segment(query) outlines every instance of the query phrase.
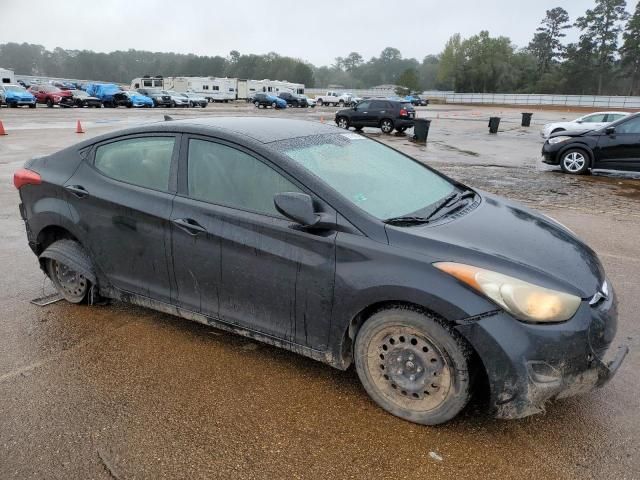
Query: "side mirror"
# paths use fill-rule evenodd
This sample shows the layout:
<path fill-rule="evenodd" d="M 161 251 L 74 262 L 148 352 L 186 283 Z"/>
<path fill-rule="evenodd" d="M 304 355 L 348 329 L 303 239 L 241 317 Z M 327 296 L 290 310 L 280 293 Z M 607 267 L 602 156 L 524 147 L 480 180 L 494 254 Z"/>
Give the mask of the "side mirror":
<path fill-rule="evenodd" d="M 278 212 L 305 227 L 312 228 L 332 228 L 336 222 L 332 222 L 327 214 L 315 212 L 312 198 L 308 195 L 303 193 L 289 192 L 276 194 L 274 197 L 274 204 Z"/>
<path fill-rule="evenodd" d="M 616 130 L 615 127 L 610 126 L 605 129 L 605 133 L 608 135 L 610 135 L 614 134 Z"/>
<path fill-rule="evenodd" d="M 576 123 L 580 124 L 584 123 L 584 120 L 580 120 L 576 121 Z"/>

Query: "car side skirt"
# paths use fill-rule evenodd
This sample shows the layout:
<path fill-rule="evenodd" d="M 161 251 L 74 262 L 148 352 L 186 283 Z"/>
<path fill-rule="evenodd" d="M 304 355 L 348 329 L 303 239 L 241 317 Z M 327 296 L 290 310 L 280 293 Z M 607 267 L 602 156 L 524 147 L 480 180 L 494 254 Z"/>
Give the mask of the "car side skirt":
<path fill-rule="evenodd" d="M 276 346 L 327 364 L 340 370 L 344 370 L 349 366 L 344 364 L 340 356 L 329 351 L 321 351 L 302 345 L 226 322 L 223 320 L 198 313 L 147 297 L 129 292 L 111 286 L 100 288 L 100 295 L 105 297 L 140 306 L 179 317 L 252 339 L 270 345 Z"/>

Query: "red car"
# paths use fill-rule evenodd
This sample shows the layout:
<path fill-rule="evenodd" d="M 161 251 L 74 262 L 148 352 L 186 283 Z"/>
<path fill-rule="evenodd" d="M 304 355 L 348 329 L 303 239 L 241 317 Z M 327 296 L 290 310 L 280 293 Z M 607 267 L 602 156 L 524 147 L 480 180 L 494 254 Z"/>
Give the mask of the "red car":
<path fill-rule="evenodd" d="M 29 90 L 36 98 L 37 103 L 45 104 L 49 107 L 53 107 L 55 105 L 66 107 L 73 107 L 74 103 L 73 97 L 71 92 L 67 90 L 62 90 L 57 87 L 50 85 L 32 85 Z"/>

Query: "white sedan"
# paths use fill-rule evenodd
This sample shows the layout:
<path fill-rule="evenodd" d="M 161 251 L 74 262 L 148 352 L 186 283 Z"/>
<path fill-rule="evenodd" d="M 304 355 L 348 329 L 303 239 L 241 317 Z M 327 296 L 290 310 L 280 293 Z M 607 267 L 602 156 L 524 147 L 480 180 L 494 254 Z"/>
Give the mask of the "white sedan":
<path fill-rule="evenodd" d="M 617 111 L 613 112 L 598 112 L 587 114 L 572 121 L 551 123 L 545 125 L 543 129 L 540 133 L 543 138 L 546 139 L 553 133 L 571 130 L 581 130 L 585 129 L 590 130 L 595 130 L 620 119 L 630 114 L 629 112 L 624 112 Z"/>

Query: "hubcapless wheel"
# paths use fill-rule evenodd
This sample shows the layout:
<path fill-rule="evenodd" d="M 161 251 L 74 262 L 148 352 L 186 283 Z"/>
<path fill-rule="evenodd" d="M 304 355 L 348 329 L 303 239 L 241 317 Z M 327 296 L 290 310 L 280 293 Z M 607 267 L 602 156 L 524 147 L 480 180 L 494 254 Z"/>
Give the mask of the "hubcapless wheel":
<path fill-rule="evenodd" d="M 89 289 L 90 283 L 83 275 L 73 270 L 65 264 L 53 259 L 47 259 L 47 270 L 51 279 L 59 293 L 68 301 L 72 303 L 81 303 L 86 297 Z"/>
<path fill-rule="evenodd" d="M 430 425 L 446 422 L 458 414 L 467 403 L 470 396 L 470 380 L 468 370 L 469 349 L 461 337 L 453 330 L 449 330 L 433 317 L 414 310 L 399 307 L 376 313 L 364 323 L 356 338 L 355 351 L 356 368 L 363 385 L 373 400 L 390 413 L 413 422 Z"/>
<path fill-rule="evenodd" d="M 561 167 L 564 172 L 572 174 L 585 174 L 589 167 L 589 160 L 587 154 L 583 150 L 577 149 L 570 149 L 562 155 L 561 162 Z"/>

